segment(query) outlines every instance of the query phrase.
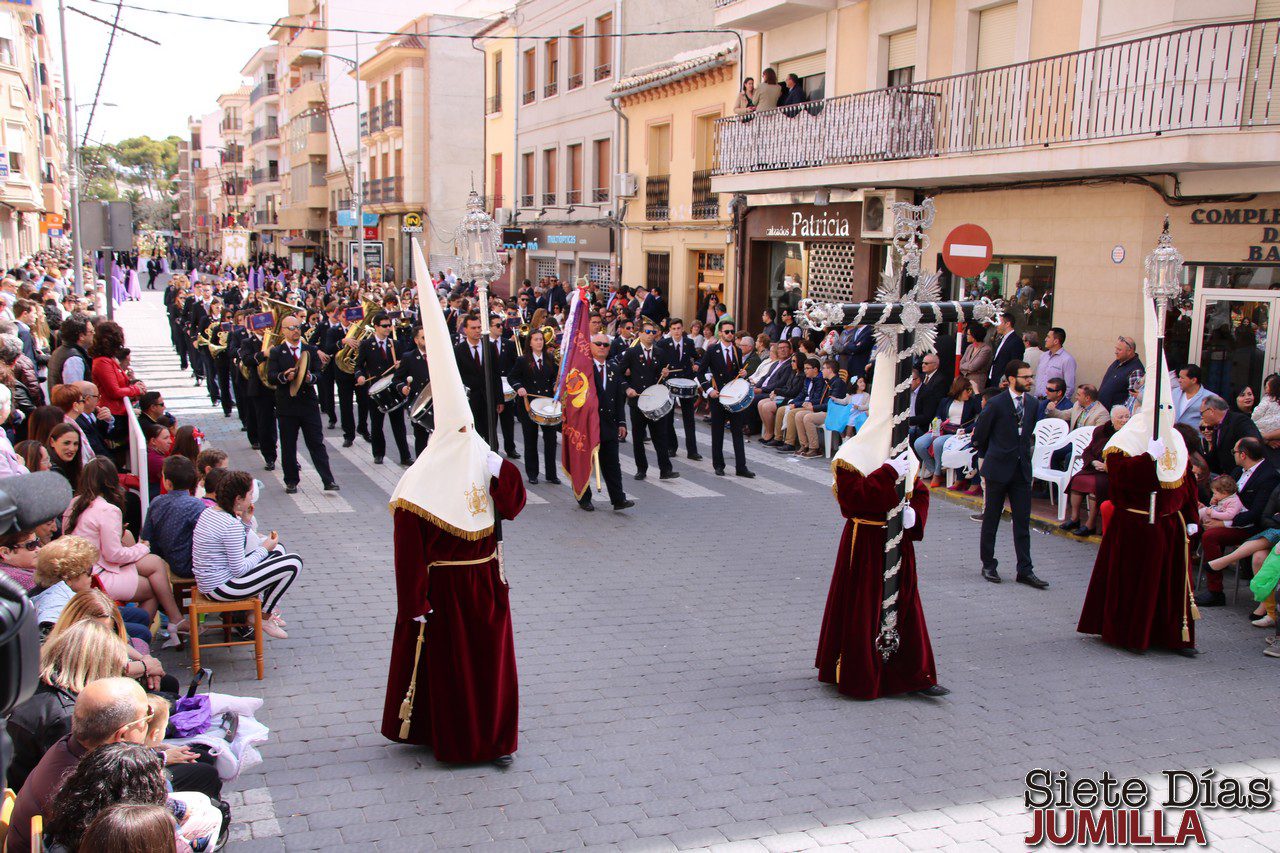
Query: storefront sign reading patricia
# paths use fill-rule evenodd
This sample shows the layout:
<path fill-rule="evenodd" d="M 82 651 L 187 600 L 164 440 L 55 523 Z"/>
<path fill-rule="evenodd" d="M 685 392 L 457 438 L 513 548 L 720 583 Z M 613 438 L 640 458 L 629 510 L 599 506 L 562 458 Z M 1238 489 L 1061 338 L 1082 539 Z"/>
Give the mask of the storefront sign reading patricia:
<path fill-rule="evenodd" d="M 822 206 L 808 205 L 765 205 L 752 208 L 747 224 L 748 236 L 755 239 L 809 241 L 857 241 L 860 237 L 860 203 L 839 203 Z"/>
<path fill-rule="evenodd" d="M 1248 208 L 1198 207 L 1192 211 L 1190 222 L 1194 225 L 1238 225 L 1261 226 L 1261 235 L 1257 244 L 1249 245 L 1247 256 L 1244 260 L 1255 262 L 1280 262 L 1280 208 Z"/>
<path fill-rule="evenodd" d="M 851 224 L 848 217 L 806 214 L 793 210 L 788 224 L 780 226 L 772 226 L 766 229 L 766 236 L 797 238 L 827 238 L 838 237 L 847 238 L 851 236 Z"/>

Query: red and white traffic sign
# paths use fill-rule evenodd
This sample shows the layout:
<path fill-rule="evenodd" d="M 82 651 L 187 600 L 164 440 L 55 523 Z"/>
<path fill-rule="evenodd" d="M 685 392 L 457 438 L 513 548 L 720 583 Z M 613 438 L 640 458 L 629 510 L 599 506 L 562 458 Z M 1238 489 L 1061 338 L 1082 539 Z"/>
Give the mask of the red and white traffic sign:
<path fill-rule="evenodd" d="M 988 267 L 992 259 L 993 244 L 990 236 L 982 227 L 975 224 L 963 224 L 953 229 L 948 235 L 943 246 L 942 255 L 945 266 L 954 274 L 963 278 L 969 278 L 979 275 Z"/>

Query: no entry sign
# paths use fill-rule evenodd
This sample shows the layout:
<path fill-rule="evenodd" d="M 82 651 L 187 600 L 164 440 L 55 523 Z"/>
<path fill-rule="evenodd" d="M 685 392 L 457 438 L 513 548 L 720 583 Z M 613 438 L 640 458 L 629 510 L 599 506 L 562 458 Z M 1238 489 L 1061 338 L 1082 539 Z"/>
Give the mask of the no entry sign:
<path fill-rule="evenodd" d="M 942 254 L 945 266 L 954 274 L 963 278 L 970 278 L 978 275 L 986 269 L 992 260 L 992 240 L 984 228 L 974 224 L 964 224 L 957 227 L 950 232 L 943 245 Z"/>

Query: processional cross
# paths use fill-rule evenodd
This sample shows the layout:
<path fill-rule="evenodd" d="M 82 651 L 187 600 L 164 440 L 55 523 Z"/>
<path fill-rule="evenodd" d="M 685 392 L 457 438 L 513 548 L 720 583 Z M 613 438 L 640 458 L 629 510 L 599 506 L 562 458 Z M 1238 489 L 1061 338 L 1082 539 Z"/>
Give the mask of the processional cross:
<path fill-rule="evenodd" d="M 935 350 L 938 324 L 964 321 L 994 323 L 1002 308 L 986 296 L 976 301 L 940 301 L 941 292 L 937 273 L 921 274 L 920 260 L 930 241 L 925 231 L 932 226 L 936 210 L 932 199 L 927 197 L 919 206 L 900 202 L 893 204 L 894 235 L 874 303 L 820 303 L 806 298 L 798 307 L 801 325 L 821 332 L 832 326 L 873 325 L 880 350 L 888 352 L 895 362 L 891 458 L 909 450 L 908 427 L 911 401 L 912 359 Z M 883 590 L 876 647 L 885 661 L 899 648 L 897 613 L 903 529 L 903 510 L 908 503 L 903 474 L 896 480 L 897 503 L 887 515 Z M 906 277 L 913 283 L 903 291 Z"/>

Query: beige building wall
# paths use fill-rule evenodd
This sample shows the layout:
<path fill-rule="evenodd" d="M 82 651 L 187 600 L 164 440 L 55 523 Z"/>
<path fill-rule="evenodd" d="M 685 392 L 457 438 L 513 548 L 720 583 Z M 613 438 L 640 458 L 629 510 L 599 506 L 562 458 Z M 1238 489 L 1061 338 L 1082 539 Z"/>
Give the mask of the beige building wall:
<path fill-rule="evenodd" d="M 505 20 L 486 31 L 485 48 L 485 126 L 484 130 L 485 192 L 490 201 L 489 210 L 492 216 L 499 209 L 513 207 L 517 202 L 515 144 L 516 64 L 520 60 L 516 41 L 504 38 L 514 33 L 514 29 Z M 502 169 L 500 175 L 494 171 L 497 165 Z"/>

